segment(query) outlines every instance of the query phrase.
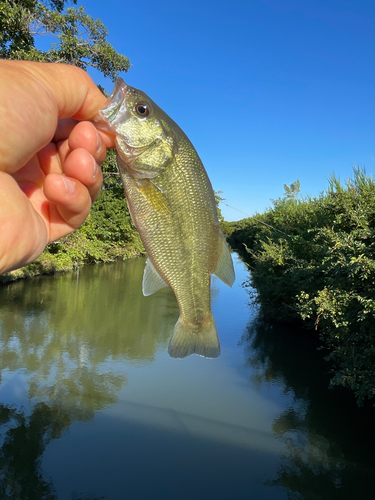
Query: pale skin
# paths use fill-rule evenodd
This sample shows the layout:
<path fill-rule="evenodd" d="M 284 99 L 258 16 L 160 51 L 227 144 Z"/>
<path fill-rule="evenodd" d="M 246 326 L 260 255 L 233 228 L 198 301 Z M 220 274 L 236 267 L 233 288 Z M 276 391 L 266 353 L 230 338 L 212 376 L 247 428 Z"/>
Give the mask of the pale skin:
<path fill-rule="evenodd" d="M 37 258 L 48 243 L 61 238 L 79 227 L 88 215 L 92 203 L 99 194 L 102 182 L 102 176 L 99 166 L 105 159 L 107 148 L 114 147 L 114 138 L 102 131 L 98 131 L 90 121 L 103 105 L 106 99 L 86 73 L 78 68 L 69 65 L 0 60 L 0 274 L 23 266 Z"/>

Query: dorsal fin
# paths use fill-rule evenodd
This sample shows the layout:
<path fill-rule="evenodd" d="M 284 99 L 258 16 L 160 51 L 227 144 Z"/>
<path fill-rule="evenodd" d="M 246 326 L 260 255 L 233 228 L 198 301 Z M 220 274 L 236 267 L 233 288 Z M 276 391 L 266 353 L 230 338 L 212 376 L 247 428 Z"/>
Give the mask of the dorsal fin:
<path fill-rule="evenodd" d="M 221 232 L 219 239 L 219 250 L 218 248 L 219 255 L 218 260 L 214 274 L 226 284 L 231 287 L 235 280 L 235 274 L 232 259 L 228 245 L 223 234 Z"/>
<path fill-rule="evenodd" d="M 154 267 L 150 259 L 147 258 L 143 277 L 142 290 L 144 296 L 148 296 L 152 294 L 162 288 L 168 286 L 168 285 L 159 274 Z"/>

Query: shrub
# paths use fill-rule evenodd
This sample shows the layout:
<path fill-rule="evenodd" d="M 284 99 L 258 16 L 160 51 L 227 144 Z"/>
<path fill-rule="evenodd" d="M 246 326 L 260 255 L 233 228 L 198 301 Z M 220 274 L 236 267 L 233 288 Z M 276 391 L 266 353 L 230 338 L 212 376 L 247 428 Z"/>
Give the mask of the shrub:
<path fill-rule="evenodd" d="M 317 198 L 309 199 L 287 196 L 287 189 L 283 198 L 273 201 L 273 207 L 261 215 L 240 221 L 232 225 L 231 244 L 235 246 L 246 245 L 251 271 L 249 284 L 257 290 L 256 298 L 266 316 L 287 322 L 301 321 L 306 328 L 315 328 L 329 350 L 328 358 L 334 362 L 335 371 L 332 377 L 332 384 L 340 384 L 353 390 L 359 404 L 375 395 L 375 285 L 375 245 L 374 241 L 375 207 L 375 186 L 373 178 L 365 174 L 364 170 L 354 168 L 354 176 L 343 186 L 337 178 L 331 177 L 327 191 Z"/>

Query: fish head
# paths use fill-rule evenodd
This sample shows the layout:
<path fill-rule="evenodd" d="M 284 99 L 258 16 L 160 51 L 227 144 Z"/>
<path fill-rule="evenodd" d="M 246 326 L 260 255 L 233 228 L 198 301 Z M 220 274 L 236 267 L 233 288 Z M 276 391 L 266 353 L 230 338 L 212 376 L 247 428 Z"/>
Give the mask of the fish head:
<path fill-rule="evenodd" d="M 126 169 L 133 177 L 141 179 L 147 178 L 151 179 L 156 177 L 167 167 L 173 156 L 174 144 L 173 129 L 168 125 L 169 118 L 145 93 L 126 84 L 122 79 L 118 77 L 113 91 L 104 106 L 99 112 L 101 119 L 105 121 L 109 128 L 116 135 L 116 148 L 121 161 L 119 166 Z"/>

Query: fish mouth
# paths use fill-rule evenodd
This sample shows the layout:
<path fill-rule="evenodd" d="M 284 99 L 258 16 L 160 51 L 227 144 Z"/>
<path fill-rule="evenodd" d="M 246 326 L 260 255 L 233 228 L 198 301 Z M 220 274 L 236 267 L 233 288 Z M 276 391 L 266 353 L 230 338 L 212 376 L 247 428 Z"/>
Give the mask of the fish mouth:
<path fill-rule="evenodd" d="M 114 88 L 108 99 L 104 105 L 102 109 L 99 110 L 98 114 L 101 119 L 108 124 L 111 130 L 115 131 L 118 119 L 124 114 L 127 110 L 126 98 L 130 91 L 131 87 L 129 88 L 122 78 L 117 78 L 115 84 Z"/>
<path fill-rule="evenodd" d="M 128 144 L 122 139 L 117 138 L 116 141 L 119 145 L 120 146 L 120 150 L 126 158 L 138 158 L 141 156 L 151 148 L 155 145 L 156 141 L 150 144 L 148 144 L 144 146 L 131 146 Z"/>

